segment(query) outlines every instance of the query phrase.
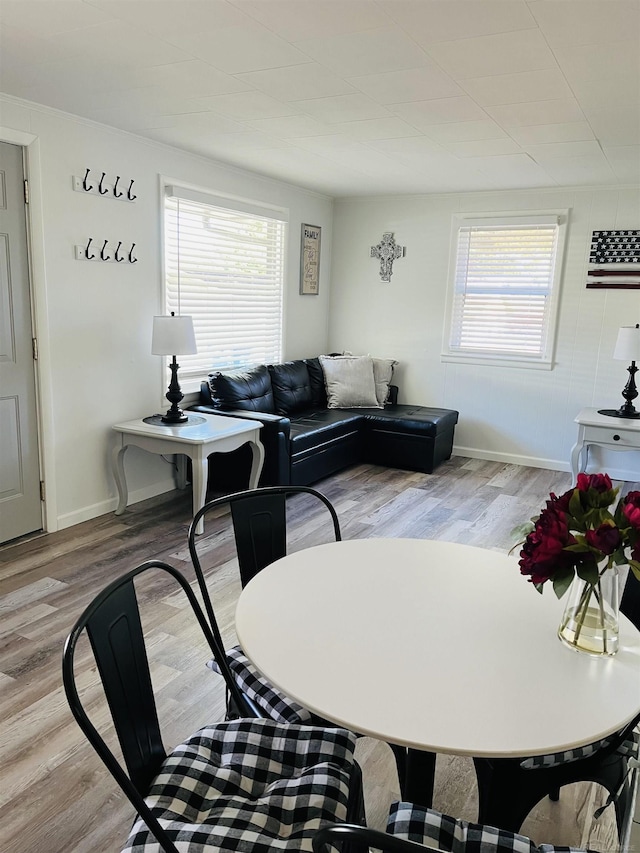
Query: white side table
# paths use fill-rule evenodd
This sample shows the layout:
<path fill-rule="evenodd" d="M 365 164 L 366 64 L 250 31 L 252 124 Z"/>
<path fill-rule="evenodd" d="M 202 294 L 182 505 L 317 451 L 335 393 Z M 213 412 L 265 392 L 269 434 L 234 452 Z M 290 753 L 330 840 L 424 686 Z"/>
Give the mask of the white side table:
<path fill-rule="evenodd" d="M 619 418 L 600 414 L 596 408 L 584 408 L 574 420 L 579 425 L 577 441 L 571 452 L 571 468 L 574 481 L 577 477 L 578 473 L 586 467 L 586 458 L 589 445 L 596 445 L 611 450 L 623 451 L 628 450 L 640 450 L 640 419 Z"/>
<path fill-rule="evenodd" d="M 230 452 L 249 442 L 252 452 L 252 463 L 248 488 L 257 488 L 264 460 L 264 448 L 259 437 L 261 422 L 216 415 L 192 414 L 187 424 L 177 425 L 152 424 L 140 419 L 114 425 L 117 434 L 112 450 L 112 468 L 118 491 L 119 499 L 115 514 L 120 515 L 124 513 L 128 500 L 128 492 L 124 467 L 124 454 L 128 446 L 136 446 L 149 452 L 159 454 L 182 454 L 192 459 L 193 495 L 193 515 L 205 504 L 208 475 L 208 456 L 214 452 Z M 179 466 L 178 485 L 183 489 L 185 484 L 184 467 Z M 203 533 L 204 525 L 201 519 L 196 532 Z"/>

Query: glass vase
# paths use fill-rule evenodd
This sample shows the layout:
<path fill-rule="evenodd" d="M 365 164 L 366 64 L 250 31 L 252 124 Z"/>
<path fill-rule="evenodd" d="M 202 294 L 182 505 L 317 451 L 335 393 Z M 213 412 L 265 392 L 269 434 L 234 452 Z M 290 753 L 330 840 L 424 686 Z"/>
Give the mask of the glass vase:
<path fill-rule="evenodd" d="M 559 638 L 572 649 L 598 656 L 615 655 L 618 649 L 619 579 L 617 566 L 601 570 L 598 582 L 593 585 L 576 576 L 568 590 L 568 598 L 558 631 Z"/>

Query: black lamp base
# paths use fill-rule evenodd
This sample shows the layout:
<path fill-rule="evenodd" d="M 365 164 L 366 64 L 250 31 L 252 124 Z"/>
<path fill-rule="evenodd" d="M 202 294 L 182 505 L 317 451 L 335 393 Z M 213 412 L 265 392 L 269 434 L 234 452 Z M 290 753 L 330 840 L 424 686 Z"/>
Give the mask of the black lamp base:
<path fill-rule="evenodd" d="M 178 405 L 184 397 L 177 378 L 179 366 L 174 355 L 170 365 L 171 375 L 171 380 L 168 391 L 166 395 L 167 400 L 171 403 L 171 407 L 162 418 L 162 422 L 168 425 L 174 425 L 183 424 L 188 421 L 188 417 Z"/>
<path fill-rule="evenodd" d="M 169 425 L 182 424 L 187 422 L 189 418 L 181 409 L 177 408 L 175 412 L 172 409 L 168 410 L 166 414 L 161 417 L 162 422 Z"/>
<path fill-rule="evenodd" d="M 640 418 L 640 412 L 634 409 L 631 412 L 625 411 L 625 406 L 620 409 L 610 409 L 598 410 L 598 413 L 608 416 L 622 418 L 626 418 L 631 419 Z"/>
<path fill-rule="evenodd" d="M 639 371 L 634 360 L 628 368 L 629 378 L 622 392 L 622 395 L 626 402 L 623 406 L 616 410 L 610 409 L 598 410 L 598 413 L 608 416 L 631 419 L 640 418 L 640 413 L 635 408 L 632 401 L 638 396 L 638 393 L 635 381 L 635 374 Z"/>
<path fill-rule="evenodd" d="M 144 423 L 145 423 L 157 426 L 169 426 L 172 424 L 167 424 L 164 420 L 164 416 L 160 414 L 156 414 L 154 415 L 143 418 Z M 187 425 L 191 427 L 205 423 L 206 421 L 205 417 L 190 414 L 187 421 L 181 424 L 177 424 L 177 426 L 182 426 Z"/>

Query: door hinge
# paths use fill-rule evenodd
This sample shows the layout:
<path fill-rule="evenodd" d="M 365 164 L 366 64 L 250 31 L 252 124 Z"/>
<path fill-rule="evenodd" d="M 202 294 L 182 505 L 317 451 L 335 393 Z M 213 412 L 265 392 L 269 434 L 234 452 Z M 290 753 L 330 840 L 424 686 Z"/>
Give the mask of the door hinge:
<path fill-rule="evenodd" d="M 45 486 L 44 481 L 41 480 L 39 485 L 40 487 L 40 499 L 43 503 L 45 500 Z"/>
<path fill-rule="evenodd" d="M 29 195 L 29 186 L 28 181 L 26 178 L 24 181 L 24 198 L 25 204 L 29 204 L 30 199 Z"/>
<path fill-rule="evenodd" d="M 35 338 L 32 338 L 32 346 L 33 360 L 37 361 L 38 359 L 38 347 L 37 338 L 33 337 Z"/>

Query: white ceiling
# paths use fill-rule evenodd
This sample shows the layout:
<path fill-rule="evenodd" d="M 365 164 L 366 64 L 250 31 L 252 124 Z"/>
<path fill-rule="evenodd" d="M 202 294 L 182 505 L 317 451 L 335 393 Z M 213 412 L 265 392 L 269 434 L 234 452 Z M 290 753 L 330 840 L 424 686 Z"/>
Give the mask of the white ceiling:
<path fill-rule="evenodd" d="M 640 184 L 640 0 L 0 0 L 0 90 L 187 150 L 335 196 L 629 184 Z"/>

